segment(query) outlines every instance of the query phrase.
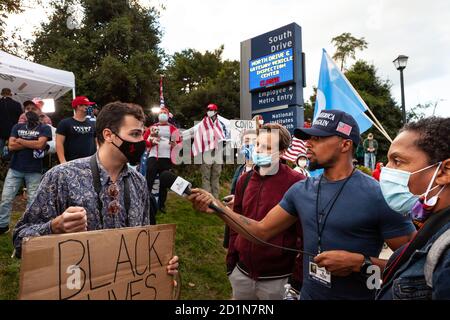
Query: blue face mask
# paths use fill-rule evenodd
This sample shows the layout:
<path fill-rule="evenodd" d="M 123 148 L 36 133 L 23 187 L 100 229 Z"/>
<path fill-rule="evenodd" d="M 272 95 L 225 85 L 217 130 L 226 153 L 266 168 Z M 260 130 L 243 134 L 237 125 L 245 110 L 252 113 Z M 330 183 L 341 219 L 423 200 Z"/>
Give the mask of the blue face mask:
<path fill-rule="evenodd" d="M 415 195 L 410 192 L 408 184 L 411 175 L 424 171 L 437 165 L 437 164 L 432 165 L 412 173 L 406 171 L 384 167 L 382 169 L 380 177 L 380 185 L 383 196 L 391 209 L 403 215 L 409 215 L 420 199 L 421 195 Z M 440 163 L 424 195 L 425 199 L 429 192 L 430 192 L 438 187 L 432 188 L 431 187 L 442 163 Z M 429 200 L 434 199 L 436 196 Z"/>
<path fill-rule="evenodd" d="M 255 165 L 261 167 L 268 167 L 272 165 L 273 158 L 271 154 L 257 153 L 254 149 L 252 155 L 252 160 Z"/>
<path fill-rule="evenodd" d="M 249 144 L 247 145 L 243 145 L 241 148 L 240 153 L 244 155 L 246 160 L 250 160 L 252 159 L 252 155 L 254 150 L 254 144 Z"/>

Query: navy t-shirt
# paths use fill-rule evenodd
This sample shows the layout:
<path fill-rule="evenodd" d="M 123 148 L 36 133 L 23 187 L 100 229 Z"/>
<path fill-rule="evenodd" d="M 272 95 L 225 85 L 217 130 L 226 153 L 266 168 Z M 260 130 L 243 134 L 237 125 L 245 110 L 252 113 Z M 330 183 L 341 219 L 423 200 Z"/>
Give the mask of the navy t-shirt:
<path fill-rule="evenodd" d="M 95 123 L 86 118 L 86 120 L 82 122 L 78 121 L 73 118 L 66 118 L 59 123 L 57 128 L 56 133 L 65 136 L 64 149 L 65 157 L 66 161 L 87 157 L 92 155 L 96 152 L 95 133 Z"/>
<path fill-rule="evenodd" d="M 33 153 L 33 149 L 26 148 L 26 149 L 19 150 L 13 152 L 10 167 L 15 170 L 26 173 L 42 173 L 42 159 L 38 159 L 34 158 Z M 36 141 L 41 137 L 47 137 L 48 141 L 52 140 L 52 132 L 50 126 L 44 124 L 40 124 L 33 128 L 29 129 L 27 124 L 16 124 L 12 129 L 11 133 L 11 137 L 20 138 L 31 141 L 36 140 Z"/>
<path fill-rule="evenodd" d="M 347 183 L 328 216 L 322 236 L 322 251 L 341 250 L 377 257 L 381 252 L 384 240 L 407 235 L 415 231 L 413 224 L 409 219 L 391 210 L 384 199 L 377 181 L 357 170 Z M 318 254 L 318 239 L 316 209 L 316 200 L 320 176 L 306 179 L 297 183 L 290 188 L 280 203 L 282 208 L 292 215 L 300 217 L 303 229 L 304 251 Z M 367 289 L 366 282 L 358 272 L 346 277 L 331 276 L 331 289 L 309 278 L 309 256 L 304 255 L 303 263 L 304 275 L 301 298 L 306 300 L 315 299 L 327 300 L 332 299 L 374 299 L 375 291 Z M 324 176 L 321 183 L 320 202 L 319 206 L 320 210 L 329 203 L 326 213 L 331 206 L 330 202 L 342 186 L 345 180 L 337 181 L 328 181 Z"/>

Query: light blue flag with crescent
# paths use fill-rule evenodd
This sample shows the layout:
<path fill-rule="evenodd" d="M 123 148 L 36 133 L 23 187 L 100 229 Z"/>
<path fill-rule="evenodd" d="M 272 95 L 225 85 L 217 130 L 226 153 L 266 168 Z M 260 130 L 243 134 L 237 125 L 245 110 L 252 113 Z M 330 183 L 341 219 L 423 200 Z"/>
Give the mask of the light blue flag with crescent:
<path fill-rule="evenodd" d="M 324 110 L 337 109 L 345 112 L 353 116 L 357 122 L 361 133 L 365 132 L 372 126 L 372 122 L 368 116 L 364 113 L 368 108 L 366 104 L 344 75 L 324 49 L 323 48 L 323 53 L 317 91 L 317 96 L 315 105 L 314 120 L 320 115 L 321 111 Z"/>

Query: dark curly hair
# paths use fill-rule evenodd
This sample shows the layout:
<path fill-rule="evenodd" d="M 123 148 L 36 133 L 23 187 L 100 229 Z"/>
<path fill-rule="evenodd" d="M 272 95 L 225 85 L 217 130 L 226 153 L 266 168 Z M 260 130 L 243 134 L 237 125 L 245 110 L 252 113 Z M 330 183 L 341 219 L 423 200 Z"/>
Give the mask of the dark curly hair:
<path fill-rule="evenodd" d="M 415 141 L 415 145 L 421 150 L 428 155 L 430 165 L 450 158 L 450 118 L 436 117 L 428 117 L 415 122 L 407 123 L 399 132 L 410 131 L 417 132 L 420 138 Z"/>

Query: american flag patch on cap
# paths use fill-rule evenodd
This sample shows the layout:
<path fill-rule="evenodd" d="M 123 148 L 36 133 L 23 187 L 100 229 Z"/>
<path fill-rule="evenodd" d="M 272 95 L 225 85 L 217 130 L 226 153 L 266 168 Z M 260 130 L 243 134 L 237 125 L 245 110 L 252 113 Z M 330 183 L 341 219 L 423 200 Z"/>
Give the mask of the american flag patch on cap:
<path fill-rule="evenodd" d="M 342 122 L 338 122 L 340 123 L 338 125 L 336 131 L 344 134 L 348 136 L 350 136 L 351 130 L 352 130 L 352 126 L 349 125 Z"/>

